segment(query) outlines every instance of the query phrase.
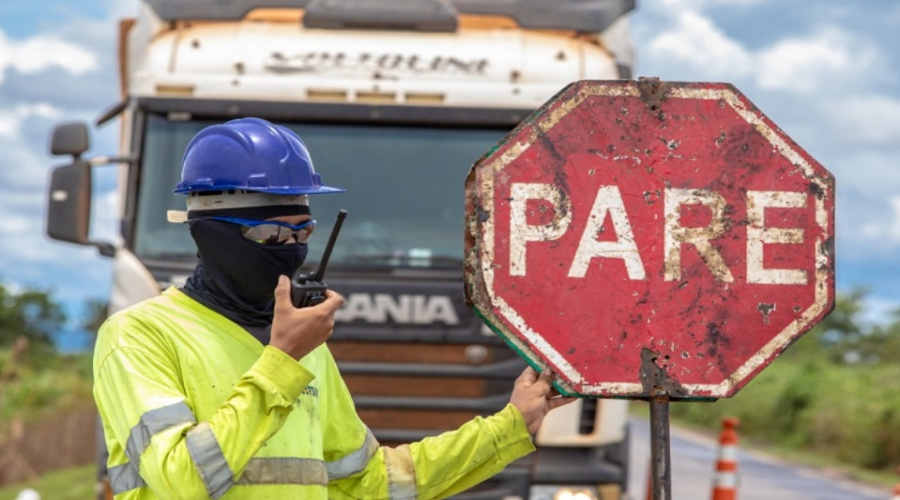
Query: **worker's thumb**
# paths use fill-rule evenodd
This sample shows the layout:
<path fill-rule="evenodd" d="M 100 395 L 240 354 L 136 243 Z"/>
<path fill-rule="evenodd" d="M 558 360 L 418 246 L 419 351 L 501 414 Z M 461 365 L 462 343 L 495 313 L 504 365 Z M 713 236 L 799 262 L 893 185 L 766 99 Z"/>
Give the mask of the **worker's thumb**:
<path fill-rule="evenodd" d="M 275 304 L 277 308 L 281 304 L 290 304 L 290 279 L 284 275 L 279 276 L 277 285 L 274 293 L 275 297 Z"/>

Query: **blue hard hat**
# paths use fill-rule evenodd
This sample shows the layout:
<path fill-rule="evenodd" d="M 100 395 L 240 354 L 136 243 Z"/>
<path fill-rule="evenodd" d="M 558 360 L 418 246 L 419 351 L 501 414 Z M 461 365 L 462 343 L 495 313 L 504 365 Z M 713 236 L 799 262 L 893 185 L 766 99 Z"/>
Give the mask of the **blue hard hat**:
<path fill-rule="evenodd" d="M 319 174 L 315 172 L 312 161 L 305 145 L 298 135 L 289 129 L 258 118 L 242 118 L 205 128 L 192 138 L 184 153 L 181 179 L 173 193 L 184 194 L 214 191 L 241 190 L 281 195 L 297 195 L 341 192 L 345 189 L 323 185 Z"/>

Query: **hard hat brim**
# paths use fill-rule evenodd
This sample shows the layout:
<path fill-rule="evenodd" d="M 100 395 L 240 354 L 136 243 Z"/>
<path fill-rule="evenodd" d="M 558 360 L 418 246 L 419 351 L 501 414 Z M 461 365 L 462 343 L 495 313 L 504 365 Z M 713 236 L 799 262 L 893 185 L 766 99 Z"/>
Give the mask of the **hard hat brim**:
<path fill-rule="evenodd" d="M 310 193 L 283 193 L 236 190 L 210 192 L 194 191 L 188 194 L 186 201 L 187 211 L 167 210 L 167 221 L 174 223 L 184 223 L 188 221 L 188 211 L 195 211 L 228 210 L 235 209 L 274 206 L 309 206 L 307 194 L 321 194 L 339 192 L 343 192 L 343 189 L 322 186 L 325 190 L 320 190 Z"/>
<path fill-rule="evenodd" d="M 205 185 L 201 186 L 179 185 L 173 190 L 173 194 L 186 195 L 193 193 L 216 191 L 241 190 L 251 192 L 259 192 L 268 194 L 287 195 L 322 194 L 345 192 L 347 189 L 328 186 L 307 187 L 299 188 L 293 187 L 277 188 L 255 189 L 237 185 L 229 186 L 213 186 Z"/>

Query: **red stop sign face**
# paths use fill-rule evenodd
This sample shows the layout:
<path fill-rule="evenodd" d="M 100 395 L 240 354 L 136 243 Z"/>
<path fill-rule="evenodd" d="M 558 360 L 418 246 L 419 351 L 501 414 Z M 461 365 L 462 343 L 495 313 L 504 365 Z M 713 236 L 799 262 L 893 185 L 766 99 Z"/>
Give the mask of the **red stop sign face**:
<path fill-rule="evenodd" d="M 832 309 L 834 293 L 834 183 L 832 175 L 792 141 L 732 86 L 723 84 L 582 81 L 568 86 L 474 165 L 466 183 L 466 299 L 485 321 L 535 366 L 547 365 L 560 376 L 563 391 L 586 396 L 650 397 L 662 391 L 675 399 L 729 397 Z"/>

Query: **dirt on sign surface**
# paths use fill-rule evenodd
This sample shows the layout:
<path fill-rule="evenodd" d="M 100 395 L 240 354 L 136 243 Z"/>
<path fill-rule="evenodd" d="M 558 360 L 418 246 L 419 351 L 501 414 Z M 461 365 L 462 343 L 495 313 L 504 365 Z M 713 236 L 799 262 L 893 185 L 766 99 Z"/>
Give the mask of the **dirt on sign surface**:
<path fill-rule="evenodd" d="M 647 81 L 578 82 L 568 86 L 474 165 L 466 182 L 466 299 L 493 329 L 535 366 L 548 365 L 562 377 L 564 391 L 587 396 L 647 397 L 662 389 L 673 399 L 719 398 L 732 395 L 833 308 L 834 292 L 834 178 L 730 84 Z"/>

